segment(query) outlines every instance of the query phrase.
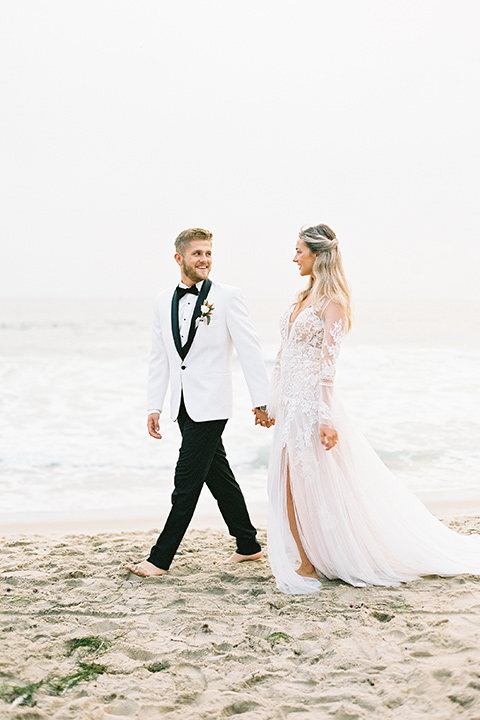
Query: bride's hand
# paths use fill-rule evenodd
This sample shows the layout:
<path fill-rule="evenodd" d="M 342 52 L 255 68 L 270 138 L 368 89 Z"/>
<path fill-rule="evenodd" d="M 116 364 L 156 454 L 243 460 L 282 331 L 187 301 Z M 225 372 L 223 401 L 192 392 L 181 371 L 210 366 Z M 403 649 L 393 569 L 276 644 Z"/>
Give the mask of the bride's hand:
<path fill-rule="evenodd" d="M 266 411 L 259 407 L 251 409 L 255 416 L 255 425 L 260 425 L 269 428 L 276 423 L 273 418 L 270 418 Z"/>
<path fill-rule="evenodd" d="M 338 440 L 338 435 L 335 428 L 322 425 L 320 427 L 320 439 L 322 444 L 326 450 L 330 450 L 337 444 Z"/>

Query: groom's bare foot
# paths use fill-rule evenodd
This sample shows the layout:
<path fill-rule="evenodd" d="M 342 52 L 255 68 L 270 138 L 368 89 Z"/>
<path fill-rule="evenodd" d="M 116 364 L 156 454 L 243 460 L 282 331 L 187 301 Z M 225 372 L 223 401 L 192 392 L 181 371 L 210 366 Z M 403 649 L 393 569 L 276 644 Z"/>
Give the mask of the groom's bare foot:
<path fill-rule="evenodd" d="M 226 560 L 222 564 L 236 563 L 240 563 L 246 561 L 252 561 L 260 559 L 262 557 L 262 553 L 260 550 L 259 552 L 251 555 L 243 555 L 235 552 Z"/>
<path fill-rule="evenodd" d="M 168 571 L 158 567 L 151 563 L 147 559 L 137 564 L 128 564 L 124 566 L 126 570 L 140 577 L 147 577 L 160 576 L 166 574 Z"/>

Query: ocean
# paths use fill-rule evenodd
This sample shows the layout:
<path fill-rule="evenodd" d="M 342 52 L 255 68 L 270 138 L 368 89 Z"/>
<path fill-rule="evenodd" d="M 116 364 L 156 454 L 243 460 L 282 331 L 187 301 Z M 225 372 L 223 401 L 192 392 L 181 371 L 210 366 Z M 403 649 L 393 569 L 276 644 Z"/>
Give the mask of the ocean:
<path fill-rule="evenodd" d="M 162 418 L 163 441 L 155 441 L 146 432 L 146 382 L 152 300 L 84 300 L 0 301 L 0 444 L 0 520 L 26 513 L 32 518 L 82 516 L 93 512 L 125 515 L 143 513 L 166 515 L 172 488 L 172 476 L 180 442 L 178 427 L 170 421 L 166 404 Z M 480 306 L 467 303 L 377 302 L 356 305 L 354 331 L 345 339 L 338 366 L 337 390 L 344 405 L 388 467 L 416 493 L 480 491 Z M 249 503 L 265 508 L 267 467 L 272 431 L 254 426 L 248 393 L 239 364 L 235 359 L 235 412 L 224 434 L 228 456 Z M 287 301 L 252 301 L 248 302 L 263 349 L 269 373 L 279 345 L 278 318 Z M 205 492 L 198 512 L 210 513 L 215 505 Z"/>

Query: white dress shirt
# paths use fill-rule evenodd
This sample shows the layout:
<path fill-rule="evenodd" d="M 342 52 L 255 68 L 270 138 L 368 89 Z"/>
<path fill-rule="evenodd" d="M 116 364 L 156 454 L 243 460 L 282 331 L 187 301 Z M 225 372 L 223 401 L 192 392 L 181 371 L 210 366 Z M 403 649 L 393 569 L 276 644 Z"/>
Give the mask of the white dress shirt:
<path fill-rule="evenodd" d="M 179 301 L 178 318 L 179 316 L 179 329 L 182 347 L 184 346 L 188 338 L 191 321 L 198 296 L 191 293 L 186 293 Z M 200 281 L 196 286 L 199 293 L 200 292 L 204 281 Z M 183 282 L 179 283 L 179 287 L 184 288 L 187 287 Z"/>

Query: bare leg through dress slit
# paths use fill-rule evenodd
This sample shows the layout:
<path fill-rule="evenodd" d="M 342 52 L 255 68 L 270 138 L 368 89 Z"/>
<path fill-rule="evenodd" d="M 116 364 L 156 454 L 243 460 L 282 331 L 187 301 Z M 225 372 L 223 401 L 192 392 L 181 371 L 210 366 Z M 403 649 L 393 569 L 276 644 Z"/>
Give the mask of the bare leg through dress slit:
<path fill-rule="evenodd" d="M 296 515 L 293 498 L 291 490 L 290 477 L 288 459 L 284 450 L 285 455 L 284 457 L 286 469 L 286 496 L 287 512 L 290 529 L 300 555 L 301 563 L 299 568 L 297 568 L 296 572 L 303 577 L 310 577 L 317 578 L 318 576 L 313 565 L 306 554 L 302 544 L 297 524 Z"/>

